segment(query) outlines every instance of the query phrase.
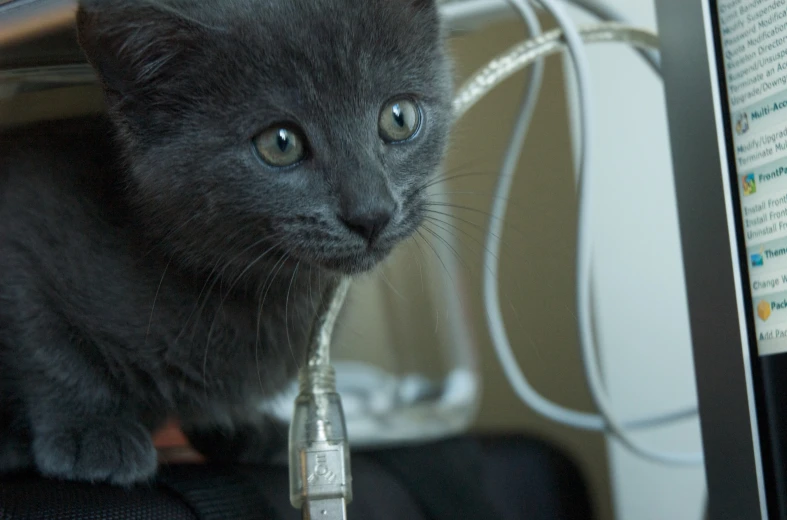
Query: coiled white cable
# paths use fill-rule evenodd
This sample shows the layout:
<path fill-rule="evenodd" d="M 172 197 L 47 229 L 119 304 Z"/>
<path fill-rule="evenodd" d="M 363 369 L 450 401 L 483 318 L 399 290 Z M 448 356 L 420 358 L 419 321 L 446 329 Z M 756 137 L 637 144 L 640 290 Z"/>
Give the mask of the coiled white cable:
<path fill-rule="evenodd" d="M 580 33 L 560 6 L 549 0 L 540 0 L 541 5 L 554 17 L 560 27 L 575 68 L 579 94 L 581 135 L 580 164 L 578 180 L 579 222 L 577 253 L 578 292 L 577 297 L 581 349 L 590 392 L 601 415 L 584 413 L 568 409 L 545 399 L 530 386 L 519 367 L 508 340 L 500 308 L 498 289 L 498 260 L 503 221 L 514 172 L 535 101 L 530 96 L 534 90 L 532 80 L 515 126 L 512 138 L 495 192 L 486 244 L 484 279 L 484 295 L 490 332 L 496 352 L 506 375 L 517 394 L 525 403 L 539 413 L 558 422 L 582 429 L 610 431 L 629 450 L 647 459 L 663 463 L 683 465 L 702 463 L 702 455 L 698 453 L 670 453 L 658 451 L 642 445 L 630 436 L 627 430 L 636 427 L 650 427 L 685 418 L 696 413 L 691 409 L 623 424 L 613 412 L 603 385 L 592 332 L 591 301 L 592 254 L 591 229 L 592 219 L 590 163 L 589 130 L 593 126 L 588 63 Z M 478 99 L 491 88 L 476 81 L 474 93 L 472 83 L 456 97 L 461 105 L 464 96 Z M 497 69 L 497 82 L 503 81 L 500 72 L 514 56 L 509 55 L 492 63 L 488 68 Z M 530 17 L 519 1 L 509 0 L 522 15 L 528 27 L 532 27 Z"/>
<path fill-rule="evenodd" d="M 553 15 L 563 31 L 576 72 L 577 85 L 579 90 L 580 122 L 582 132 L 578 186 L 577 282 L 577 308 L 579 323 L 580 343 L 588 385 L 594 402 L 604 420 L 609 431 L 629 450 L 647 459 L 668 464 L 685 465 L 703 464 L 703 453 L 674 453 L 656 450 L 644 445 L 630 435 L 616 415 L 604 388 L 593 332 L 592 311 L 592 263 L 593 249 L 592 240 L 593 206 L 594 202 L 590 155 L 589 136 L 593 126 L 590 84 L 589 63 L 582 40 L 575 26 L 558 5 L 551 0 L 539 0 Z"/>
<path fill-rule="evenodd" d="M 489 327 L 496 353 L 507 378 L 519 397 L 534 410 L 552 420 L 575 428 L 600 431 L 607 429 L 604 420 L 598 415 L 574 411 L 556 404 L 542 397 L 529 383 L 520 370 L 507 337 L 503 320 L 498 287 L 499 265 L 498 261 L 504 224 L 503 219 L 507 211 L 508 197 L 523 143 L 523 129 L 518 123 L 515 128 L 495 190 L 485 249 L 484 297 Z M 510 50 L 492 61 L 468 80 L 459 91 L 455 99 L 454 108 L 455 117 L 460 117 L 477 102 L 503 81 L 539 58 L 563 50 L 560 31 L 552 31 L 543 35 L 515 46 Z M 624 29 L 617 25 L 605 24 L 582 30 L 582 37 L 587 42 L 601 42 L 616 41 L 647 42 L 649 34 L 628 29 Z M 626 422 L 628 429 L 647 428 L 685 419 L 696 414 L 696 409 L 690 408 L 673 413 Z M 525 104 L 519 114 L 526 114 Z"/>

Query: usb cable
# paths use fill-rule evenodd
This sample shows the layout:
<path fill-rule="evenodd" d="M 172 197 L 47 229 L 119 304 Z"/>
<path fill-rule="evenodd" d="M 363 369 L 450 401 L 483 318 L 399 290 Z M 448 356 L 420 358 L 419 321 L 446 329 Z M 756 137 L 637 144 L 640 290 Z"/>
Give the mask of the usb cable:
<path fill-rule="evenodd" d="M 335 373 L 330 364 L 330 343 L 336 320 L 344 302 L 350 283 L 349 278 L 343 278 L 335 283 L 323 296 L 312 332 L 307 363 L 299 372 L 300 392 L 295 401 L 295 408 L 289 436 L 290 499 L 293 506 L 302 511 L 303 520 L 347 520 L 346 506 L 352 501 L 352 485 L 349 444 L 344 414 L 340 397 L 336 390 Z"/>

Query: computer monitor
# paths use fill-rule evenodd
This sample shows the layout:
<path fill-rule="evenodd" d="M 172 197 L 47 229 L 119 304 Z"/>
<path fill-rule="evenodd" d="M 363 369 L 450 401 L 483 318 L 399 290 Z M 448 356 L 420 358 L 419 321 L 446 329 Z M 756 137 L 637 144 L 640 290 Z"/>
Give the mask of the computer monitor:
<path fill-rule="evenodd" d="M 709 497 L 710 518 L 738 520 L 787 518 L 787 232 L 787 0 L 656 0 L 683 254 L 687 287 Z"/>

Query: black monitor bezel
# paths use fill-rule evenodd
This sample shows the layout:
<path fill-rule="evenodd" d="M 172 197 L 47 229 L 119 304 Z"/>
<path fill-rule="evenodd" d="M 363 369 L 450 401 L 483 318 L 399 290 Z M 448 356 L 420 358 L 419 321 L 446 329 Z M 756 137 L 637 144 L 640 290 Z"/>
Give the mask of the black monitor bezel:
<path fill-rule="evenodd" d="M 715 0 L 657 0 L 656 5 L 675 185 L 694 359 L 711 518 L 732 520 L 765 518 L 772 505 L 765 483 L 766 468 L 762 455 L 762 433 L 768 432 L 761 420 L 764 409 L 759 356 L 754 351 L 751 304 L 747 300 L 748 276 L 741 268 L 741 229 L 735 200 L 725 184 L 737 187 L 737 180 L 721 174 L 730 170 L 729 142 L 722 113 L 724 103 L 720 96 L 717 39 L 712 20 L 716 5 Z"/>

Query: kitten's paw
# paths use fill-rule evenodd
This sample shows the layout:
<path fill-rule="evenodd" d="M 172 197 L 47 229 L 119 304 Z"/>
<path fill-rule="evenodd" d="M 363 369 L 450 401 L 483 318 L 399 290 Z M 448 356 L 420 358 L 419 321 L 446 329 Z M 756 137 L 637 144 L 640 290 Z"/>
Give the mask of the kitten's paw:
<path fill-rule="evenodd" d="M 82 425 L 65 425 L 61 428 L 36 436 L 33 441 L 33 454 L 37 467 L 44 475 L 71 480 L 95 482 L 107 482 L 118 485 L 127 485 L 147 480 L 155 474 L 157 463 L 157 454 L 148 431 L 141 425 L 135 422 L 119 420 L 115 422 L 100 420 L 87 421 Z"/>
<path fill-rule="evenodd" d="M 238 424 L 233 430 L 217 427 L 213 428 L 183 429 L 191 445 L 206 458 L 211 461 L 248 464 L 259 464 L 269 462 L 277 454 L 286 449 L 287 441 L 287 433 L 286 426 L 279 427 L 267 421 L 264 425 Z"/>

